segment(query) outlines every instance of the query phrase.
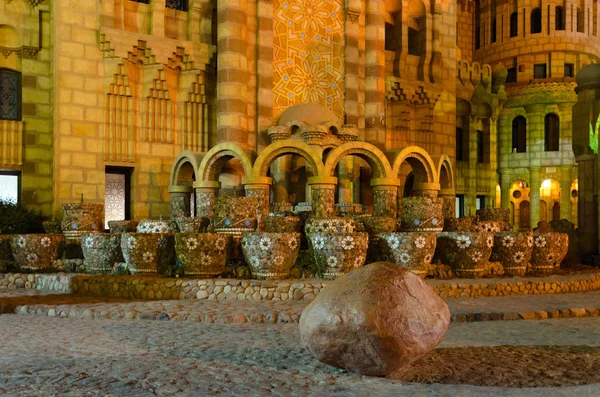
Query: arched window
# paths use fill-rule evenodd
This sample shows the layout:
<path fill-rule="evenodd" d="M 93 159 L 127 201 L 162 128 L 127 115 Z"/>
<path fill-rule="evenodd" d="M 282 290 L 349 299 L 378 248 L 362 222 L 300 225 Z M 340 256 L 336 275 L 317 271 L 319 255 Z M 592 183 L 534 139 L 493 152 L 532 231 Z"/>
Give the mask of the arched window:
<path fill-rule="evenodd" d="M 584 33 L 585 31 L 585 10 L 581 8 L 577 7 L 577 32 Z"/>
<path fill-rule="evenodd" d="M 412 55 L 421 56 L 426 55 L 426 8 L 423 2 L 419 0 L 412 0 L 408 6 L 408 54 Z"/>
<path fill-rule="evenodd" d="M 565 19 L 564 8 L 561 6 L 556 6 L 555 9 L 555 30 L 565 30 Z"/>
<path fill-rule="evenodd" d="M 532 10 L 530 19 L 531 25 L 531 33 L 533 34 L 537 33 L 541 33 L 542 29 L 542 14 L 540 8 L 536 8 Z"/>
<path fill-rule="evenodd" d="M 556 114 L 552 113 L 545 116 L 545 151 L 559 151 L 560 133 L 560 129 L 559 118 Z"/>
<path fill-rule="evenodd" d="M 19 72 L 9 69 L 0 68 L 0 120 L 21 120 L 21 75 Z"/>
<path fill-rule="evenodd" d="M 513 119 L 512 124 L 512 152 L 516 151 L 518 153 L 522 153 L 526 152 L 526 146 L 527 142 L 526 131 L 527 126 L 525 117 L 521 116 L 518 116 Z"/>
<path fill-rule="evenodd" d="M 510 37 L 516 37 L 518 34 L 518 14 L 517 12 L 513 12 L 510 16 Z"/>

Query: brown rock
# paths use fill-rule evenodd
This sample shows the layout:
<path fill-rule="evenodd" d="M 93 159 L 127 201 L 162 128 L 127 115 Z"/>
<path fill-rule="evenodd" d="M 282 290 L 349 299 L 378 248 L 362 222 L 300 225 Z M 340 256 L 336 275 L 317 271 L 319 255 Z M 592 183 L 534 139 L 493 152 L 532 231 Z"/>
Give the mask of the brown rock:
<path fill-rule="evenodd" d="M 300 321 L 300 330 L 302 341 L 311 354 L 324 363 L 365 375 L 380 376 L 391 374 L 432 350 L 442 340 L 450 321 L 450 314 L 447 304 L 417 276 L 397 265 L 385 262 L 378 262 L 355 270 L 328 284 L 303 312 Z"/>

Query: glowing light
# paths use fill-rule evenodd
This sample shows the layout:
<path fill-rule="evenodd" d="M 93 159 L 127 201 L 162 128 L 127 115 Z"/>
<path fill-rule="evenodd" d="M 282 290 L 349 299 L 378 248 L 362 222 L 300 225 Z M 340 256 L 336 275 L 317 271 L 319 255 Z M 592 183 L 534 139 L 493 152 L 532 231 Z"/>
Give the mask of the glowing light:
<path fill-rule="evenodd" d="M 542 186 L 543 189 L 550 189 L 551 187 L 551 180 L 549 179 L 547 179 L 543 181 Z"/>

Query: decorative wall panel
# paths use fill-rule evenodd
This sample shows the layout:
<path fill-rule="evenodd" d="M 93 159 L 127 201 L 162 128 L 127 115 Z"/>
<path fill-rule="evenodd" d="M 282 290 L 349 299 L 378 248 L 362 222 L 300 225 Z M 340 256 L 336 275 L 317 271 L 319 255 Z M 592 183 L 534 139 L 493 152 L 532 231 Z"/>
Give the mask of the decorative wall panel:
<path fill-rule="evenodd" d="M 282 112 L 291 106 L 302 103 L 317 103 L 332 110 L 342 118 L 344 111 L 344 21 L 343 2 L 339 0 L 274 0 L 274 36 L 273 40 L 274 62 L 274 115 L 277 119 Z"/>
<path fill-rule="evenodd" d="M 9 120 L 20 120 L 21 116 L 20 112 L 21 104 L 20 72 L 18 72 L 6 69 L 0 69 L 0 119 Z"/>
<path fill-rule="evenodd" d="M 126 190 L 125 192 L 126 186 L 125 181 L 126 175 L 122 174 L 115 174 L 107 173 L 105 183 L 105 227 L 108 228 L 108 222 L 115 220 L 125 220 Z"/>

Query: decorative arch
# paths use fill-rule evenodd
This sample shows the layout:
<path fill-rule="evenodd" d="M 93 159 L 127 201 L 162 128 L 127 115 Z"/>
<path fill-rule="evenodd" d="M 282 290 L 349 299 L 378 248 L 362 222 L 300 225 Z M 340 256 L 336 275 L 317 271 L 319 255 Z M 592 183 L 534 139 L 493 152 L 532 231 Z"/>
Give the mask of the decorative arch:
<path fill-rule="evenodd" d="M 252 162 L 249 156 L 242 148 L 235 144 L 231 143 L 221 143 L 210 149 L 203 157 L 196 174 L 197 180 L 206 181 L 214 181 L 218 180 L 217 172 L 224 166 L 226 162 L 233 158 L 238 159 L 242 165 L 245 176 L 252 176 Z"/>
<path fill-rule="evenodd" d="M 365 160 L 371 168 L 376 178 L 386 178 L 395 176 L 388 160 L 383 152 L 375 146 L 371 144 L 363 142 L 347 142 L 332 150 L 327 156 L 325 167 L 325 176 L 333 176 L 336 167 L 339 161 L 344 157 L 350 155 L 355 155 Z"/>
<path fill-rule="evenodd" d="M 288 154 L 294 154 L 303 157 L 315 171 L 315 176 L 320 176 L 324 175 L 324 167 L 319 154 L 317 151 L 307 144 L 297 139 L 285 139 L 287 140 L 278 141 L 268 146 L 260 153 L 255 162 L 251 173 L 253 177 L 262 177 L 266 176 L 270 166 L 274 160 L 281 156 Z"/>
<path fill-rule="evenodd" d="M 411 167 L 415 173 L 416 181 L 421 182 L 434 183 L 438 180 L 436 167 L 435 164 L 428 153 L 423 148 L 416 146 L 409 146 L 402 149 L 395 157 L 392 169 L 393 175 L 394 177 L 399 174 L 402 164 L 406 161 Z"/>
<path fill-rule="evenodd" d="M 448 155 L 441 155 L 438 161 L 437 172 L 437 180 L 436 182 L 440 184 L 440 189 L 455 189 L 455 181 L 454 172 L 451 161 Z"/>
<path fill-rule="evenodd" d="M 188 173 L 189 166 L 194 173 L 198 168 L 198 164 L 201 159 L 201 155 L 187 151 L 182 151 L 176 158 L 171 169 L 170 178 L 170 185 L 178 185 L 179 178 L 182 173 Z"/>

